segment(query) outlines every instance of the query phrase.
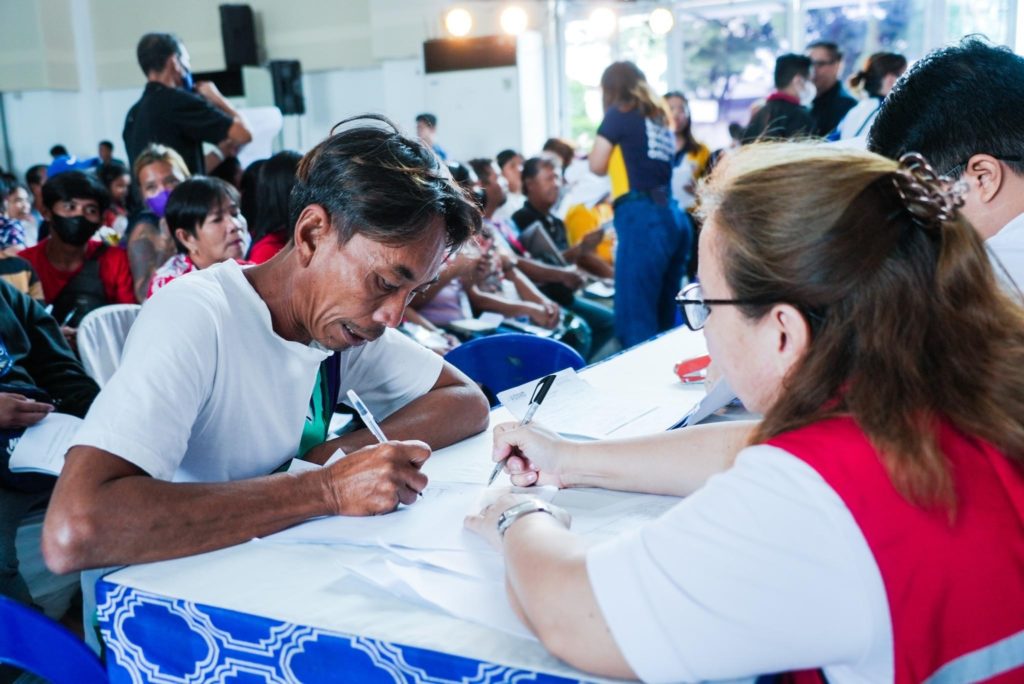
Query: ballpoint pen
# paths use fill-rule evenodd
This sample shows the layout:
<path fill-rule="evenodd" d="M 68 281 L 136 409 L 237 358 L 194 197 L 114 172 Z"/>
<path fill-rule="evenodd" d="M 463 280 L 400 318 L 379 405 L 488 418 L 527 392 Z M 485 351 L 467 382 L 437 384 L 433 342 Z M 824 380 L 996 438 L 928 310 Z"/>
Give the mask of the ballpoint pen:
<path fill-rule="evenodd" d="M 367 407 L 354 390 L 347 390 L 347 395 L 366 426 L 369 430 L 380 443 L 385 443 L 387 439 L 382 430 Z"/>
<path fill-rule="evenodd" d="M 60 322 L 60 327 L 64 327 L 67 326 L 77 312 L 77 309 L 73 308 L 65 317 L 61 323 Z"/>
<path fill-rule="evenodd" d="M 534 415 L 546 396 L 556 377 L 555 373 L 544 377 L 540 380 L 535 388 L 526 412 L 519 424 L 519 428 L 530 423 Z M 503 468 L 509 456 L 497 462 L 487 482 L 487 486 L 491 485 Z"/>
<path fill-rule="evenodd" d="M 351 389 L 347 391 L 347 395 L 353 406 L 360 416 L 366 426 L 378 441 L 380 443 L 385 443 L 387 439 L 382 430 L 365 404 L 354 390 Z M 422 492 L 417 492 L 417 496 L 422 497 Z"/>

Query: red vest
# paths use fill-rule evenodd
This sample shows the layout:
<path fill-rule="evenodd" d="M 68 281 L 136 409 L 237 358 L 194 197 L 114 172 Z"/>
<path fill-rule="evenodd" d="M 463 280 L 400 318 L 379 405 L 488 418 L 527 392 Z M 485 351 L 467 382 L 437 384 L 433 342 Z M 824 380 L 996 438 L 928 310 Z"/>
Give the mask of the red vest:
<path fill-rule="evenodd" d="M 888 599 L 894 646 L 894 675 L 896 684 L 963 682 L 969 681 L 1024 682 L 1024 469 L 1016 467 L 990 444 L 964 435 L 945 424 L 940 427 L 939 442 L 952 467 L 957 497 L 957 514 L 952 524 L 946 511 L 923 509 L 909 503 L 896 491 L 875 449 L 852 419 L 837 417 L 772 438 L 767 443 L 787 451 L 812 466 L 841 498 L 861 530 L 879 568 Z"/>

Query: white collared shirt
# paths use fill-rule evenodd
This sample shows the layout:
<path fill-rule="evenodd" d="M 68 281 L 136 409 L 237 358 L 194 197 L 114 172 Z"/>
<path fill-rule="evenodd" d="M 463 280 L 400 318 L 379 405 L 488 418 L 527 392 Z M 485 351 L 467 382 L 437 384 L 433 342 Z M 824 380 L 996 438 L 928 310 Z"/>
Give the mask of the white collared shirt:
<path fill-rule="evenodd" d="M 986 241 L 986 246 L 990 254 L 997 277 L 1003 282 L 1012 293 L 1016 295 L 1024 289 L 1024 212 L 1009 222 L 998 232 Z"/>

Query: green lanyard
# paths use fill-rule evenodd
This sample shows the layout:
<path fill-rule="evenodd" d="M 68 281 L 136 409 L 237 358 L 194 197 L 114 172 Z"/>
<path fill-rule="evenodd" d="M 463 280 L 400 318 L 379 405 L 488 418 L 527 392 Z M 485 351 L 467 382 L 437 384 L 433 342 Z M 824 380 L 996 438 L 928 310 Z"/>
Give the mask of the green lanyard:
<path fill-rule="evenodd" d="M 304 424 L 299 447 L 299 457 L 302 458 L 312 448 L 326 441 L 330 417 L 334 408 L 327 396 L 328 392 L 327 376 L 324 372 L 324 367 L 322 363 L 318 370 L 317 379 L 310 400 L 309 410 Z"/>

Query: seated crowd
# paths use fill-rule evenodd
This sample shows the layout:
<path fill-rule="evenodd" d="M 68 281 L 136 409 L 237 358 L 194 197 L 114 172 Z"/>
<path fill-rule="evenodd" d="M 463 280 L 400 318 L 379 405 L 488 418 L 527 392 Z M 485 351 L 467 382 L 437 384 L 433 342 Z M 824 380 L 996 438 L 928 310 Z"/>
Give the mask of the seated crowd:
<path fill-rule="evenodd" d="M 147 34 L 138 46 L 147 89 L 125 123 L 126 164 L 104 140 L 96 160 L 79 160 L 60 148 L 52 163 L 0 176 L 0 430 L 9 455 L 22 434 L 54 411 L 84 419 L 58 479 L 0 471 L 0 593 L 31 603 L 13 540 L 28 514 L 47 510 L 41 546 L 50 570 L 67 573 L 190 555 L 237 544 L 320 515 L 374 515 L 414 502 L 428 481 L 419 468 L 432 451 L 486 429 L 489 398 L 443 355 L 478 336 L 518 330 L 563 341 L 592 363 L 679 325 L 704 328 L 714 365 L 760 422 L 681 430 L 634 441 L 570 444 L 538 426 L 497 428 L 494 449 L 517 485 L 596 486 L 687 497 L 665 516 L 621 539 L 589 549 L 563 526 L 560 512 L 523 494 L 505 496 L 466 522 L 506 555 L 510 603 L 551 652 L 589 673 L 658 681 L 701 680 L 821 668 L 830 681 L 922 681 L 957 657 L 1024 631 L 1024 597 L 1024 264 L 1024 58 L 975 38 L 937 51 L 912 66 L 893 52 L 873 54 L 851 83 L 865 94 L 858 102 L 837 79 L 843 55 L 829 42 L 777 58 L 774 91 L 737 135 L 744 145 L 714 152 L 694 137 L 687 98 L 677 91 L 659 97 L 634 63 L 614 62 L 601 76 L 605 115 L 589 152 L 553 138 L 540 150 L 485 151 L 459 162 L 438 145 L 436 116 L 417 116 L 418 141 L 376 114 L 347 119 L 307 154 L 286 150 L 243 167 L 237 153 L 252 138 L 244 118 L 209 84 L 191 84 L 187 50 L 170 34 Z M 100 390 L 76 356 L 79 325 L 92 312 L 110 304 L 141 304 L 117 371 Z M 359 390 L 391 441 L 379 444 L 366 428 L 332 437 L 327 428 L 347 389 Z M 325 468 L 298 474 L 278 472 L 293 456 L 322 464 L 340 447 L 348 455 Z M 954 582 L 998 582 L 1000 592 L 963 591 Z M 914 635 L 924 620 L 932 620 L 933 644 Z M 83 572 L 83 601 L 88 612 L 91 576 Z"/>

